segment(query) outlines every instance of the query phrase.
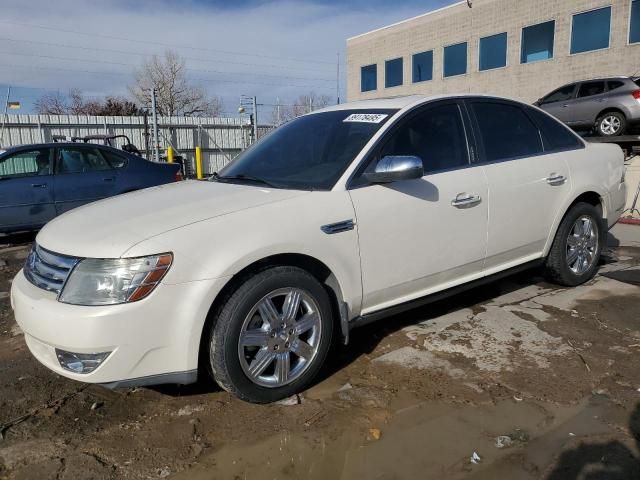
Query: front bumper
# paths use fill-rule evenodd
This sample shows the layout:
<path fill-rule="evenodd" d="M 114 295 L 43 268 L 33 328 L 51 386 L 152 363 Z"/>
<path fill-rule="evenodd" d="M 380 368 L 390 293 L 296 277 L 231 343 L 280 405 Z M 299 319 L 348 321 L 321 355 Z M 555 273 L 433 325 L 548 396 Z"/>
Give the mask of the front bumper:
<path fill-rule="evenodd" d="M 17 323 L 24 332 L 26 344 L 38 361 L 60 375 L 83 382 L 112 384 L 111 386 L 125 386 L 194 381 L 198 363 L 198 352 L 202 330 L 209 307 L 224 284 L 226 279 L 209 280 L 172 285 L 161 283 L 150 296 L 140 301 L 128 304 L 92 307 L 71 305 L 58 302 L 55 294 L 41 289 L 30 283 L 21 270 L 12 283 L 11 300 Z M 79 374 L 62 368 L 56 356 L 55 348 L 76 353 L 112 352 L 108 357 L 93 373 Z"/>

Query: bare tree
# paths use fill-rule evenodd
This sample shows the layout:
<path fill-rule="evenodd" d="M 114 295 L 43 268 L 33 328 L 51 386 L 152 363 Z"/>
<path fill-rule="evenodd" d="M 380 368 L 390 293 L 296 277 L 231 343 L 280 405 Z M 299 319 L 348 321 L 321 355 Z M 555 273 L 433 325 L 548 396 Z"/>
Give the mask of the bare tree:
<path fill-rule="evenodd" d="M 47 93 L 38 98 L 34 103 L 34 109 L 37 113 L 42 114 L 62 115 L 68 113 L 69 106 L 68 104 L 67 97 L 59 92 Z"/>
<path fill-rule="evenodd" d="M 109 96 L 104 99 L 86 99 L 80 89 L 71 89 L 66 96 L 58 92 L 46 94 L 36 100 L 34 106 L 36 113 L 60 115 L 68 114 L 83 115 L 110 116 L 125 116 L 142 115 L 143 111 L 133 102 L 122 97 L 113 96 Z"/>
<path fill-rule="evenodd" d="M 280 104 L 275 106 L 272 112 L 272 122 L 277 125 L 285 122 L 297 117 L 327 106 L 331 103 L 331 97 L 327 95 L 320 95 L 312 91 L 306 94 L 301 95 L 294 100 L 293 104 L 286 105 Z"/>
<path fill-rule="evenodd" d="M 155 55 L 148 60 L 138 69 L 134 70 L 135 84 L 128 88 L 140 105 L 151 105 L 151 90 L 156 88 L 156 103 L 158 112 L 162 115 L 208 116 L 219 116 L 223 111 L 222 100 L 218 97 L 209 97 L 203 88 L 190 82 L 187 77 L 185 61 L 175 52 L 168 50 L 160 57 Z"/>

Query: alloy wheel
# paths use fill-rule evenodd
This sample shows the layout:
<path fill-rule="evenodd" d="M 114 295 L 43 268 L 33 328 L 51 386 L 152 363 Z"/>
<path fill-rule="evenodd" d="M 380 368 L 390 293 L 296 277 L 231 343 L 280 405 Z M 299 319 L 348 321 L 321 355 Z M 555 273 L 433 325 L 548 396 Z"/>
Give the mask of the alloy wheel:
<path fill-rule="evenodd" d="M 598 248 L 598 228 L 594 220 L 588 216 L 582 216 L 576 220 L 569 232 L 566 244 L 566 261 L 569 268 L 574 274 L 581 275 L 591 268 L 596 260 L 596 255 Z"/>
<path fill-rule="evenodd" d="M 614 135 L 619 132 L 621 126 L 621 122 L 618 116 L 610 115 L 603 118 L 601 122 L 601 126 L 600 127 L 602 132 L 606 135 Z"/>
<path fill-rule="evenodd" d="M 289 384 L 301 376 L 308 368 L 316 357 L 320 345 L 322 320 L 318 304 L 307 292 L 296 288 L 282 288 L 269 293 L 254 305 L 245 319 L 241 331 L 238 344 L 238 353 L 241 366 L 245 374 L 253 382 L 261 386 L 275 388 Z"/>

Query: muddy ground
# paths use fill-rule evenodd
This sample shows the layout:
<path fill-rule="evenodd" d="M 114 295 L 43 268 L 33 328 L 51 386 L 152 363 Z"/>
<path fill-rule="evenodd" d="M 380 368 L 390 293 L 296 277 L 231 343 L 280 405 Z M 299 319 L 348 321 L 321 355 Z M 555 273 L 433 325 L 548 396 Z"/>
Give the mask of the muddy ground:
<path fill-rule="evenodd" d="M 598 275 L 591 283 L 574 289 L 560 289 L 543 281 L 535 270 L 352 332 L 352 344 L 336 350 L 322 380 L 290 405 L 257 406 L 241 402 L 207 381 L 194 386 L 149 388 L 111 391 L 62 379 L 38 364 L 30 355 L 12 316 L 8 295 L 11 278 L 19 271 L 26 255 L 28 238 L 12 239 L 21 245 L 0 250 L 0 479 L 48 479 L 172 478 L 181 479 L 463 479 L 640 479 L 640 247 L 614 247 L 608 252 Z M 630 234 L 640 241 L 640 226 Z"/>

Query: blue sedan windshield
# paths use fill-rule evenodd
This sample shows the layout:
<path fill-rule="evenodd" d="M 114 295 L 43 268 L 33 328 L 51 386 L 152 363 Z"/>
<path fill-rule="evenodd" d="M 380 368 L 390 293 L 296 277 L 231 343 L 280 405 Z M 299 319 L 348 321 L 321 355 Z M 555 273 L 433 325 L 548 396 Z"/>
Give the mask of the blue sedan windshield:
<path fill-rule="evenodd" d="M 311 114 L 296 119 L 280 127 L 240 155 L 220 172 L 216 179 L 220 181 L 251 181 L 268 184 L 281 188 L 312 190 L 330 190 L 366 144 L 397 110 L 377 110 L 342 110 Z"/>

